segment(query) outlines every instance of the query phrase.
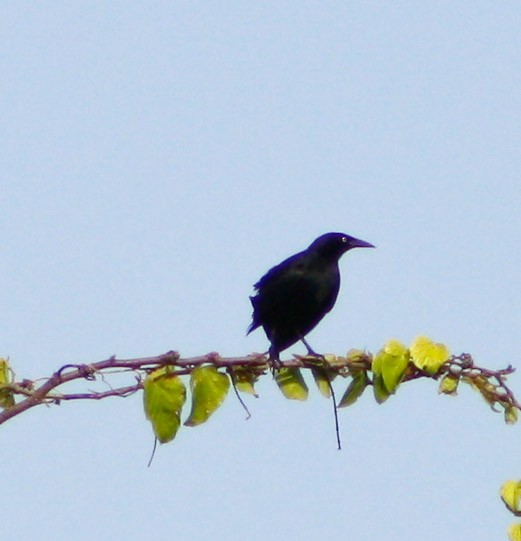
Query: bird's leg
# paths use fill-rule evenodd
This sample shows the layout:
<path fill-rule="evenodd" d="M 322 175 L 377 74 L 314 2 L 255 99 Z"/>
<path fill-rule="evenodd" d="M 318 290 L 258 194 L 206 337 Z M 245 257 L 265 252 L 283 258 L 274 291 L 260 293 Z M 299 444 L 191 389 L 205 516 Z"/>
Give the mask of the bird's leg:
<path fill-rule="evenodd" d="M 269 360 L 271 361 L 272 365 L 272 371 L 279 369 L 282 367 L 282 363 L 281 363 L 279 355 L 279 351 L 273 346 L 271 346 L 268 351 L 269 355 Z"/>
<path fill-rule="evenodd" d="M 321 358 L 325 357 L 323 355 L 318 353 L 313 350 L 304 337 L 305 336 L 301 336 L 300 339 L 303 343 L 307 349 L 309 355 Z"/>

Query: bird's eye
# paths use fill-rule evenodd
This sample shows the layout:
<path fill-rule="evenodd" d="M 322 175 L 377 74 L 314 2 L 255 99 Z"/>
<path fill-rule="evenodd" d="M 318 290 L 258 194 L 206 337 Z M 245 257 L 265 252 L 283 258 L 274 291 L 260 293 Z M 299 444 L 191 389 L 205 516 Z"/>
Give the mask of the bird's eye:
<path fill-rule="evenodd" d="M 347 243 L 348 240 L 346 236 L 344 236 L 341 238 L 341 242 L 343 243 Z"/>

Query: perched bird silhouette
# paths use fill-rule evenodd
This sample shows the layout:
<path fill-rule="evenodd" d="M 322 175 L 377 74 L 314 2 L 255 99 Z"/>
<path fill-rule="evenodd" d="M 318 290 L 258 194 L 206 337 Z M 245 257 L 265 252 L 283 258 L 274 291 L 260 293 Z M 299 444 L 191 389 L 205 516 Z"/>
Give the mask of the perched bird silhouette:
<path fill-rule="evenodd" d="M 333 307 L 336 301 L 340 286 L 340 275 L 338 263 L 341 256 L 350 249 L 367 247 L 374 248 L 372 244 L 343 233 L 331 232 L 318 237 L 307 249 L 288 258 L 269 270 L 254 286 L 257 295 L 250 297 L 253 308 L 252 322 L 248 329 L 248 334 L 257 328 L 262 326 L 270 342 L 269 356 L 277 365 L 280 352 L 301 340 L 311 355 L 317 355 L 305 340 L 305 336 L 312 330 Z"/>

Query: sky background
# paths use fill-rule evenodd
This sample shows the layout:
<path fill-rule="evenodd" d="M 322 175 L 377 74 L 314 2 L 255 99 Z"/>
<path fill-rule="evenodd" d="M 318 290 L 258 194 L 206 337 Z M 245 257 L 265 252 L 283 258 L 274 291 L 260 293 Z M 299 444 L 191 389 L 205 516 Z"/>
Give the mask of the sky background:
<path fill-rule="evenodd" d="M 521 4 L 517 2 L 232 1 L 3 2 L 0 11 L 0 135 L 1 355 L 9 357 L 19 379 L 46 377 L 64 363 L 93 363 L 114 354 L 121 358 L 156 355 L 175 348 L 185 357 L 215 351 L 227 356 L 266 351 L 268 343 L 261 330 L 247 337 L 252 284 L 269 268 L 327 231 L 342 231 L 376 244 L 377 250 L 353 250 L 341 260 L 343 284 L 335 309 L 308 338 L 317 351 L 341 354 L 353 346 L 375 352 L 391 337 L 408 343 L 420 333 L 447 343 L 453 352 L 471 352 L 478 364 L 491 368 L 520 365 L 521 117 Z M 344 449 L 336 450 L 331 404 L 311 385 L 307 403 L 285 401 L 269 376 L 258 383 L 259 399 L 245 397 L 253 416 L 249 421 L 232 393 L 207 425 L 181 429 L 174 443 L 159 448 L 151 469 L 146 467 L 154 438 L 143 413 L 141 397 L 35 408 L 1 426 L 3 476 L 0 519 L 12 540 L 52 539 L 315 540 L 500 540 L 513 519 L 497 497 L 502 481 L 521 476 L 521 428 L 507 426 L 467 387 L 455 398 L 438 396 L 435 381 L 408 384 L 380 407 L 368 392 L 355 406 L 339 412 Z M 510 383 L 521 396 L 521 378 L 516 374 Z"/>

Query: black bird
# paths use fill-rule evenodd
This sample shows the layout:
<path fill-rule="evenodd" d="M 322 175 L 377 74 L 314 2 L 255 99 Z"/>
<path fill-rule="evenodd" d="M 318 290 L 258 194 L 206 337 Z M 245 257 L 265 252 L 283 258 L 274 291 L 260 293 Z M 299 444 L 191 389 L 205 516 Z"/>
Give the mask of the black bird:
<path fill-rule="evenodd" d="M 257 294 L 250 298 L 253 308 L 252 322 L 248 330 L 248 334 L 257 328 L 262 326 L 270 342 L 269 355 L 274 362 L 278 364 L 280 352 L 302 339 L 310 355 L 317 355 L 304 338 L 334 306 L 340 287 L 339 259 L 348 250 L 359 247 L 375 247 L 369 243 L 342 233 L 328 233 L 319 237 L 305 250 L 290 257 L 271 269 L 254 285 Z"/>

